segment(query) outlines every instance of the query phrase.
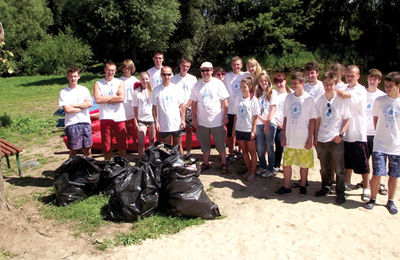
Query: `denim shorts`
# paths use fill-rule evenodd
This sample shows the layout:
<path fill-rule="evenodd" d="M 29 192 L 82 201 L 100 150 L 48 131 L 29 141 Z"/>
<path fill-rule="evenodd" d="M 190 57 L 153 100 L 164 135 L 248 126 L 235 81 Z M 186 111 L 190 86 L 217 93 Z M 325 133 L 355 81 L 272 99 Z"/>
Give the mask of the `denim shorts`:
<path fill-rule="evenodd" d="M 78 150 L 82 148 L 89 148 L 91 147 L 93 143 L 92 138 L 92 132 L 91 125 L 88 123 L 78 123 L 66 127 L 65 131 L 68 139 L 68 143 L 69 149 L 74 150 Z"/>
<path fill-rule="evenodd" d="M 179 131 L 167 132 L 160 132 L 161 138 L 164 138 L 162 139 L 166 138 L 171 135 L 174 137 L 180 137 L 182 132 L 182 130 L 177 130 Z"/>
<path fill-rule="evenodd" d="M 391 177 L 399 178 L 400 176 L 400 156 L 398 155 L 390 155 L 380 152 L 373 152 L 373 175 L 376 176 L 384 176 L 388 175 Z M 389 158 L 389 164 L 388 166 L 389 170 L 387 173 L 387 167 L 386 169 L 387 162 L 387 158 Z"/>

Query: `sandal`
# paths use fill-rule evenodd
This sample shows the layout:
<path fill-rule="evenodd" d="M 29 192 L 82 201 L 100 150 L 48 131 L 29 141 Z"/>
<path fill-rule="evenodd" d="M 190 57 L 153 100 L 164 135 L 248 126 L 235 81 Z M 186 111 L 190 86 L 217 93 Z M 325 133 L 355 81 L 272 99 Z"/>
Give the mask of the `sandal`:
<path fill-rule="evenodd" d="M 209 164 L 210 163 L 202 163 L 200 167 L 201 171 L 203 171 L 207 170 L 211 168 Z"/>
<path fill-rule="evenodd" d="M 364 188 L 363 187 L 363 183 L 359 182 L 361 183 L 357 183 L 354 187 L 354 189 Z"/>
<path fill-rule="evenodd" d="M 379 190 L 379 194 L 381 195 L 385 195 L 384 196 L 388 194 L 388 190 L 386 188 L 385 184 L 380 184 Z"/>
<path fill-rule="evenodd" d="M 221 174 L 227 174 L 228 173 L 228 169 L 226 164 L 221 164 Z"/>
<path fill-rule="evenodd" d="M 255 176 L 254 174 L 250 174 L 247 178 L 246 180 L 249 182 L 252 182 L 254 180 Z"/>

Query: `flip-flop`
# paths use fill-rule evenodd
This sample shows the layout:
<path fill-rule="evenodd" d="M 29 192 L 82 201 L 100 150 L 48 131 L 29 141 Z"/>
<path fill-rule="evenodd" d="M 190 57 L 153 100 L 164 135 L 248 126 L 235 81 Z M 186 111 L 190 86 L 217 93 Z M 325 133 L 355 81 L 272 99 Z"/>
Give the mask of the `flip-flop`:
<path fill-rule="evenodd" d="M 246 180 L 249 182 L 252 182 L 254 180 L 255 176 L 256 175 L 252 174 L 248 176 Z"/>
<path fill-rule="evenodd" d="M 379 194 L 384 196 L 388 194 L 388 190 L 386 188 L 385 184 L 380 184 L 379 190 Z"/>

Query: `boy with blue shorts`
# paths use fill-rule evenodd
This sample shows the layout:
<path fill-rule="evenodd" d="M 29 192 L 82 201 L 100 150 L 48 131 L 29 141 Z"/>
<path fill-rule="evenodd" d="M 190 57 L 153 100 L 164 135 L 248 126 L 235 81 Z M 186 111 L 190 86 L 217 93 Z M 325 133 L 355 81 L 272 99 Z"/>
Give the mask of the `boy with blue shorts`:
<path fill-rule="evenodd" d="M 67 78 L 69 82 L 69 85 L 60 91 L 59 98 L 59 106 L 65 111 L 65 131 L 68 139 L 69 155 L 70 158 L 76 156 L 78 151 L 82 149 L 84 156 L 91 156 L 92 137 L 91 124 L 88 108 L 93 105 L 92 99 L 89 91 L 86 87 L 78 85 L 78 81 L 80 78 L 79 69 L 75 67 L 69 67 L 67 70 Z"/>
<path fill-rule="evenodd" d="M 374 103 L 373 108 L 374 123 L 376 131 L 375 134 L 373 148 L 373 176 L 371 180 L 371 199 L 365 204 L 365 208 L 370 209 L 374 207 L 376 201 L 376 197 L 379 190 L 381 176 L 389 175 L 388 184 L 388 200 L 386 206 L 391 214 L 397 214 L 398 210 L 394 202 L 394 198 L 397 185 L 397 180 L 400 176 L 400 92 L 400 72 L 390 72 L 385 78 L 385 87 L 386 95 L 377 98 Z M 386 168 L 387 160 L 389 160 L 388 167 L 388 172 Z"/>
<path fill-rule="evenodd" d="M 293 93 L 287 95 L 284 104 L 283 111 L 284 117 L 281 144 L 284 149 L 283 161 L 284 181 L 284 185 L 278 190 L 275 193 L 279 195 L 291 192 L 290 184 L 292 172 L 292 165 L 296 165 L 300 166 L 300 174 L 301 178 L 300 183 L 300 195 L 306 195 L 307 193 L 306 182 L 308 173 L 308 169 L 314 167 L 314 160 L 312 147 L 313 145 L 313 137 L 315 125 L 315 120 L 317 117 L 317 113 L 314 99 L 304 90 L 305 78 L 304 74 L 300 72 L 296 72 L 291 75 Z"/>

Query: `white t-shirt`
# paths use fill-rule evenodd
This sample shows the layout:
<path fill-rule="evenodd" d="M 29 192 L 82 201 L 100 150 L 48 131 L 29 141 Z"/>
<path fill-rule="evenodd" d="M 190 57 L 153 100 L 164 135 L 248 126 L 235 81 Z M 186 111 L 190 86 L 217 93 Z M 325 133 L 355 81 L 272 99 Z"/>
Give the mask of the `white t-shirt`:
<path fill-rule="evenodd" d="M 222 126 L 223 113 L 224 113 L 221 105 L 221 101 L 228 98 L 229 94 L 225 86 L 221 80 L 211 77 L 210 81 L 205 83 L 203 79 L 201 79 L 197 82 L 194 87 L 191 94 L 191 99 L 197 103 L 197 116 L 198 124 L 208 128 L 212 128 Z"/>
<path fill-rule="evenodd" d="M 235 128 L 237 131 L 246 132 L 251 132 L 252 128 L 253 120 L 254 116 L 259 115 L 260 113 L 259 103 L 256 97 L 253 97 L 251 100 L 250 97 L 246 98 L 240 97 L 237 101 L 235 107 L 236 123 Z"/>
<path fill-rule="evenodd" d="M 153 122 L 154 120 L 152 113 L 152 103 L 150 103 L 150 97 L 147 89 L 141 90 L 143 89 L 139 88 L 134 91 L 133 98 L 133 106 L 138 108 L 138 117 L 137 119 L 143 122 Z"/>
<path fill-rule="evenodd" d="M 277 90 L 276 101 L 276 110 L 274 116 L 275 123 L 278 122 L 282 125 L 283 125 L 284 116 L 283 114 L 283 110 L 284 102 L 288 94 L 285 90 L 285 92 L 278 92 Z"/>
<path fill-rule="evenodd" d="M 317 118 L 317 114 L 314 99 L 306 92 L 301 96 L 297 97 L 294 93 L 289 94 L 285 99 L 283 113 L 286 118 L 286 146 L 290 148 L 299 149 L 304 149 L 308 136 L 309 120 Z"/>
<path fill-rule="evenodd" d="M 347 88 L 348 84 L 343 82 L 342 83 L 338 83 L 335 88 L 338 90 L 345 90 Z"/>
<path fill-rule="evenodd" d="M 339 135 L 342 127 L 343 120 L 351 117 L 349 110 L 349 100 L 343 99 L 336 95 L 329 101 L 326 99 L 325 94 L 318 97 L 316 101 L 317 117 L 321 118 L 318 133 L 318 141 L 323 143 L 330 142 L 334 139 L 333 138 Z"/>
<path fill-rule="evenodd" d="M 157 87 L 153 89 L 150 99 L 150 103 L 157 106 L 158 116 L 158 120 L 160 127 L 160 132 L 173 132 L 177 131 L 181 129 L 181 120 L 180 105 L 184 105 L 184 96 L 182 91 L 177 88 L 175 84 L 171 83 L 166 87 L 162 84 Z"/>
<path fill-rule="evenodd" d="M 366 114 L 367 92 L 364 86 L 359 84 L 353 87 L 347 87 L 344 91 L 351 93 L 350 104 L 350 109 L 351 117 L 349 122 L 349 126 L 344 137 L 344 141 L 349 142 L 357 142 L 355 141 L 366 142 L 367 140 L 367 119 Z"/>
<path fill-rule="evenodd" d="M 176 74 L 176 75 L 172 77 L 171 82 L 175 84 L 176 84 L 177 87 L 183 91 L 184 95 L 184 102 L 186 103 L 189 101 L 192 89 L 193 89 L 193 87 L 197 82 L 197 78 L 194 76 L 190 74 L 188 74 L 184 77 L 183 78 L 180 74 Z"/>
<path fill-rule="evenodd" d="M 240 82 L 247 74 L 241 71 L 237 74 L 232 73 L 234 72 L 230 72 L 225 75 L 224 83 L 229 94 L 228 103 L 228 114 L 234 114 L 234 106 L 239 98 L 242 97 L 242 93 L 240 89 Z"/>
<path fill-rule="evenodd" d="M 373 104 L 376 99 L 376 98 L 386 95 L 386 93 L 378 89 L 374 92 L 369 92 L 367 89 L 367 105 L 366 109 L 367 123 L 367 136 L 374 136 L 375 134 L 375 130 L 373 122 L 373 117 L 372 112 Z"/>
<path fill-rule="evenodd" d="M 394 155 L 400 155 L 400 98 L 394 99 L 390 98 L 390 97 L 386 95 L 377 98 L 374 103 L 373 108 L 373 115 L 378 117 L 376 132 L 374 139 L 373 151 L 380 152 L 387 154 Z"/>
<path fill-rule="evenodd" d="M 320 95 L 324 94 L 324 90 L 323 83 L 321 81 L 317 80 L 317 84 L 313 85 L 309 84 L 311 83 L 306 83 L 304 86 L 304 90 L 311 95 L 311 96 L 315 101 Z"/>
<path fill-rule="evenodd" d="M 87 100 L 91 100 L 91 96 L 89 90 L 83 86 L 78 85 L 74 88 L 71 88 L 68 86 L 61 90 L 59 94 L 59 105 L 61 108 L 66 105 L 71 105 L 83 103 Z M 82 111 L 74 113 L 65 113 L 65 127 L 75 124 L 80 123 L 91 123 L 89 112 L 88 108 L 80 110 Z"/>
<path fill-rule="evenodd" d="M 157 67 L 153 67 L 147 70 L 148 74 L 149 72 L 150 78 L 150 82 L 153 89 L 162 83 L 161 75 L 161 71 L 162 67 L 159 69 L 155 68 Z"/>
<path fill-rule="evenodd" d="M 130 120 L 134 118 L 133 107 L 132 109 L 133 103 L 132 105 L 133 99 L 134 84 L 139 81 L 135 76 L 132 76 L 128 78 L 121 76 L 120 79 L 124 82 L 126 93 L 125 99 L 123 103 L 125 111 L 126 116 L 126 120 Z"/>
<path fill-rule="evenodd" d="M 275 105 L 276 107 L 277 103 L 277 94 L 276 90 L 272 90 L 271 100 L 269 102 L 267 99 L 265 95 L 263 95 L 258 99 L 258 103 L 261 117 L 266 120 L 271 109 L 271 106 Z M 258 125 L 262 125 L 264 124 L 261 120 L 257 118 L 256 124 Z M 273 117 L 270 123 L 275 124 L 275 117 Z M 255 96 L 253 97 L 256 99 L 257 99 Z"/>
<path fill-rule="evenodd" d="M 123 103 L 107 104 L 99 104 L 99 108 L 100 120 L 106 119 L 111 120 L 118 122 L 126 121 L 125 111 Z M 98 84 L 101 96 L 117 96 L 118 89 L 121 82 L 121 79 L 114 78 L 110 81 L 106 81 L 104 78 L 99 81 L 95 82 Z"/>

